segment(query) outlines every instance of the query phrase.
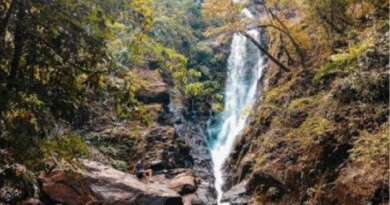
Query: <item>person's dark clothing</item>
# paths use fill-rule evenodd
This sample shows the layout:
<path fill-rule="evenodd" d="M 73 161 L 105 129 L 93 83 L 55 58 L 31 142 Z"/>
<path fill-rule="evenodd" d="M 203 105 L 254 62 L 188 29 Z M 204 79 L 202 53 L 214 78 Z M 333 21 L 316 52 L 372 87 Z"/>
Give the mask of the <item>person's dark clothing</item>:
<path fill-rule="evenodd" d="M 138 162 L 136 165 L 136 175 L 138 178 L 142 178 L 143 172 L 145 171 L 144 164 L 142 162 Z"/>

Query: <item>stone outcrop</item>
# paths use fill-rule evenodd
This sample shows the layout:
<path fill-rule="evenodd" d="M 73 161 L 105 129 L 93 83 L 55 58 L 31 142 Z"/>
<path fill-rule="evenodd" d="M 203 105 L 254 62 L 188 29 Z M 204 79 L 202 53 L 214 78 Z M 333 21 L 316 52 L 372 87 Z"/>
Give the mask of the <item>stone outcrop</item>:
<path fill-rule="evenodd" d="M 216 204 L 213 193 L 215 192 L 213 184 L 204 180 L 200 177 L 191 169 L 174 169 L 170 170 L 167 170 L 165 174 L 160 174 L 154 177 L 155 183 L 162 184 L 174 190 L 182 196 L 184 205 L 214 205 Z"/>
<path fill-rule="evenodd" d="M 205 135 L 200 127 L 190 122 L 184 115 L 185 107 L 182 103 L 183 99 L 182 94 L 171 86 L 169 81 L 165 82 L 159 72 L 151 70 L 144 69 L 137 71 L 138 78 L 145 82 L 137 94 L 138 100 L 142 102 L 144 110 L 148 115 L 148 124 L 143 124 L 138 121 L 132 121 L 119 119 L 112 107 L 108 106 L 108 109 L 98 107 L 91 111 L 93 115 L 84 119 L 89 123 L 84 123 L 79 133 L 91 147 L 91 155 L 90 159 L 128 173 L 132 171 L 135 164 L 142 158 L 148 167 L 154 170 L 158 184 L 169 187 L 182 198 L 184 204 L 214 205 L 216 196 L 214 186 L 214 179 L 212 171 L 212 163 Z"/>
<path fill-rule="evenodd" d="M 169 183 L 169 188 L 173 189 L 174 190 L 180 194 L 184 195 L 186 194 L 190 194 L 195 192 L 197 188 L 197 184 L 193 175 L 190 175 L 186 173 L 182 173 L 174 177 Z"/>
<path fill-rule="evenodd" d="M 238 184 L 233 187 L 227 192 L 223 194 L 222 202 L 228 202 L 232 205 L 249 205 L 250 203 L 250 196 L 248 195 L 248 191 L 246 187 L 247 181 L 242 181 L 242 182 Z"/>
<path fill-rule="evenodd" d="M 156 103 L 169 104 L 170 102 L 170 97 L 168 85 L 164 82 L 160 75 L 158 71 L 157 71 L 140 70 L 137 77 L 141 79 L 141 80 L 145 82 L 145 85 L 138 91 L 137 96 L 138 100 L 139 100 L 148 104 Z"/>
<path fill-rule="evenodd" d="M 182 205 L 183 201 L 180 195 L 173 190 L 162 184 L 154 183 L 147 185 L 136 178 L 136 177 L 99 163 L 91 161 L 83 161 L 84 169 L 73 172 L 67 172 L 63 170 L 56 170 L 49 174 L 42 174 L 39 179 L 42 184 L 42 189 L 48 197 L 54 201 L 71 205 L 87 204 L 128 205 L 136 205 L 140 204 L 155 205 Z"/>

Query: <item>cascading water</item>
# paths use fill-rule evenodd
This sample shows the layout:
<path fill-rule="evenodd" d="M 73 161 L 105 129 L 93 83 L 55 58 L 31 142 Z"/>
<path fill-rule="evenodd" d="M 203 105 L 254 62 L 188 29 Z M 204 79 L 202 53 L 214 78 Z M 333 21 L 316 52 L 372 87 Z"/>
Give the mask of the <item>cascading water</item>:
<path fill-rule="evenodd" d="M 217 125 L 209 127 L 209 135 L 211 140 L 210 147 L 211 152 L 214 165 L 215 185 L 218 195 L 218 203 L 219 205 L 223 195 L 222 186 L 223 184 L 222 167 L 230 153 L 235 139 L 244 128 L 248 114 L 245 110 L 250 110 L 255 99 L 257 86 L 265 67 L 265 60 L 257 48 L 248 40 L 243 35 L 236 33 L 233 38 L 231 46 L 231 52 L 228 61 L 226 86 L 225 91 L 225 98 L 224 110 L 219 116 L 219 122 Z M 260 40 L 260 33 L 256 30 L 251 30 L 248 33 L 257 40 Z M 249 10 L 244 9 L 243 13 L 248 17 L 252 18 L 253 17 Z M 225 205 L 230 203 L 221 203 Z"/>

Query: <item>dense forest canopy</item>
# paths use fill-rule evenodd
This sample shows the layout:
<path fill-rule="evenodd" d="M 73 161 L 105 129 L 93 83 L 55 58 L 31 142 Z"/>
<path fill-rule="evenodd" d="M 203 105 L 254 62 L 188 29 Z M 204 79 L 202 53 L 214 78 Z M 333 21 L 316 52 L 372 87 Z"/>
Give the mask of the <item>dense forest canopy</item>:
<path fill-rule="evenodd" d="M 34 169 L 43 169 L 46 160 L 64 159 L 71 163 L 74 156 L 86 154 L 85 146 L 78 137 L 70 133 L 62 135 L 52 131 L 58 121 L 65 121 L 71 124 L 77 121 L 77 113 L 79 108 L 98 100 L 100 95 L 115 99 L 117 113 L 122 117 L 148 124 L 148 116 L 141 103 L 137 101 L 136 92 L 146 84 L 136 76 L 139 69 L 155 69 L 171 78 L 172 83 L 190 99 L 201 95 L 209 97 L 217 89 L 219 84 L 211 80 L 219 77 L 210 73 L 211 66 L 217 67 L 218 63 L 211 57 L 212 51 L 206 46 L 199 47 L 196 43 L 203 38 L 202 30 L 206 26 L 201 17 L 199 4 L 192 1 L 179 1 L 169 0 L 163 1 L 127 0 L 113 1 L 60 0 L 39 1 L 5 0 L 0 3 L 0 37 L 1 41 L 0 66 L 0 120 L 0 149 L 7 153 L 2 160 L 9 162 L 21 162 Z M 117 78 L 124 82 L 119 84 Z"/>

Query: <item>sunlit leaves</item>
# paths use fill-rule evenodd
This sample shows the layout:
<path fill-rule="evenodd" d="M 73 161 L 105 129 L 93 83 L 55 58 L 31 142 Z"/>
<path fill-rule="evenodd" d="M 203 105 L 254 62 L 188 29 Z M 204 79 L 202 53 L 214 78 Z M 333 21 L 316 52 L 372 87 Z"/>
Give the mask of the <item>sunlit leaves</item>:
<path fill-rule="evenodd" d="M 36 168 L 50 158 L 71 162 L 75 157 L 79 157 L 85 154 L 86 147 L 78 137 L 70 134 L 54 135 L 51 131 L 57 126 L 67 126 L 76 120 L 79 107 L 83 106 L 87 107 L 98 95 L 115 84 L 109 81 L 114 73 L 120 73 L 134 66 L 142 65 L 149 60 L 148 55 L 150 39 L 144 37 L 150 29 L 153 22 L 152 11 L 148 5 L 150 1 L 140 0 L 129 1 L 125 0 L 100 1 L 74 0 L 25 1 L 18 1 L 18 6 L 9 11 L 12 0 L 4 0 L 0 5 L 1 26 L 0 39 L 1 48 L 0 57 L 0 123 L 1 127 L 0 138 L 0 149 L 10 150 L 13 162 L 21 162 L 30 167 Z M 148 112 L 136 100 L 134 96 L 138 88 L 142 83 L 135 81 L 135 77 L 130 74 L 124 76 L 126 83 L 118 93 L 128 96 L 122 99 L 121 109 L 133 109 L 132 113 L 146 123 Z M 13 60 L 19 63 L 15 70 L 16 74 L 14 78 L 9 78 Z M 18 41 L 21 52 L 15 54 L 15 35 L 23 36 Z M 10 15 L 8 23 L 2 24 L 7 11 Z M 19 20 L 18 12 L 26 13 L 23 22 Z M 16 26 L 23 27 L 22 31 L 16 34 Z M 70 133 L 70 128 L 64 128 L 61 132 Z M 140 50 L 145 47 L 145 51 Z"/>
<path fill-rule="evenodd" d="M 71 164 L 75 163 L 73 162 L 74 158 L 79 158 L 85 156 L 89 153 L 87 145 L 84 143 L 80 137 L 72 134 L 67 135 L 59 136 L 54 140 L 46 141 L 39 145 L 44 155 L 44 159 L 48 161 L 53 160 L 62 160 L 70 164 Z"/>

